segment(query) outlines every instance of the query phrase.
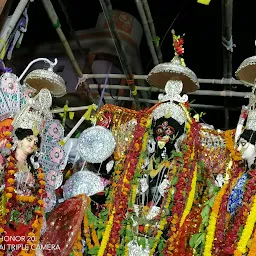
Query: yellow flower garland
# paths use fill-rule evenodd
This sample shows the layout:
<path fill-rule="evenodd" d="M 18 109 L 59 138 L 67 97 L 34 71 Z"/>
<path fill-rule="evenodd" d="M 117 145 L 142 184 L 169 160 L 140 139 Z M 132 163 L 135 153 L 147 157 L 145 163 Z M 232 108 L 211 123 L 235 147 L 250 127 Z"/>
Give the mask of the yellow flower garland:
<path fill-rule="evenodd" d="M 125 243 L 125 245 L 124 256 L 128 256 L 129 254 L 129 250 L 128 245 L 129 241 L 128 236 L 128 232 L 126 232 Z M 128 224 L 126 228 L 126 231 L 130 231 L 130 225 Z"/>
<path fill-rule="evenodd" d="M 105 249 L 109 240 L 111 229 L 112 231 L 112 227 L 115 213 L 115 208 L 114 208 L 109 219 L 107 226 L 105 230 L 104 236 L 101 243 L 100 248 L 98 252 L 98 256 L 103 256 L 105 252 Z"/>
<path fill-rule="evenodd" d="M 242 232 L 242 234 L 238 243 L 237 249 L 234 254 L 235 256 L 239 256 L 246 252 L 246 247 L 249 240 L 253 232 L 254 227 L 256 220 L 256 195 L 254 198 L 253 205 L 251 209 L 250 213 L 247 219 L 246 224 Z"/>
<path fill-rule="evenodd" d="M 162 229 L 163 231 L 164 227 L 166 224 L 167 222 L 165 217 L 164 219 L 162 219 L 160 223 L 159 230 L 157 231 L 157 235 L 156 235 L 154 244 L 150 251 L 150 256 L 153 256 L 156 248 L 163 232 Z"/>
<path fill-rule="evenodd" d="M 224 184 L 218 194 L 214 202 L 214 204 L 212 208 L 212 211 L 210 215 L 209 222 L 207 230 L 206 240 L 205 245 L 203 256 L 210 256 L 212 255 L 211 252 L 213 244 L 215 233 L 217 219 L 219 212 L 220 207 L 222 200 L 222 198 L 227 190 L 228 184 Z"/>
<path fill-rule="evenodd" d="M 197 182 L 197 164 L 196 164 L 191 185 L 191 192 L 190 190 L 186 206 L 181 219 L 180 223 L 180 227 L 182 226 L 188 214 L 189 214 L 193 204 L 196 188 Z"/>
<path fill-rule="evenodd" d="M 137 188 L 137 184 L 135 185 L 133 185 L 132 188 L 131 201 L 132 205 L 134 205 L 136 198 Z M 125 243 L 125 247 L 124 256 L 128 256 L 129 253 L 128 248 L 129 239 L 128 238 L 128 232 L 126 232 Z M 126 229 L 128 231 L 130 231 L 131 227 L 130 228 L 130 224 L 127 224 Z"/>

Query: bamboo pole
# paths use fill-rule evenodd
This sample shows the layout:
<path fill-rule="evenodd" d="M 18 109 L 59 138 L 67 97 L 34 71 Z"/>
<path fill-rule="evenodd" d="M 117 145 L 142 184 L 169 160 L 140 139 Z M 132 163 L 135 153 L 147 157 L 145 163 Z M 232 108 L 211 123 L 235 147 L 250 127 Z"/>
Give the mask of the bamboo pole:
<path fill-rule="evenodd" d="M 232 32 L 233 10 L 233 0 L 223 0 L 221 1 L 222 7 L 222 33 L 223 55 L 223 77 L 227 79 L 233 78 L 232 77 L 232 61 L 233 43 Z M 225 128 L 228 129 L 229 125 L 229 112 L 227 107 L 228 103 L 226 98 L 224 102 L 225 108 Z M 226 85 L 225 86 L 225 90 L 230 89 L 230 86 Z"/>
<path fill-rule="evenodd" d="M 1 15 L 7 1 L 8 0 L 0 0 L 0 15 Z"/>
<path fill-rule="evenodd" d="M 10 13 L 11 8 L 13 1 L 14 0 L 8 0 L 5 5 L 3 10 L 1 11 L 0 18 L 0 32 L 4 26 L 5 23 L 8 18 L 8 17 Z"/>
<path fill-rule="evenodd" d="M 154 65 L 158 65 L 159 63 L 159 61 L 156 53 L 155 48 L 153 44 L 153 40 L 152 36 L 147 19 L 141 0 L 135 0 L 136 5 L 141 18 L 141 19 L 145 34 L 148 46 L 151 53 Z"/>
<path fill-rule="evenodd" d="M 90 107 L 88 106 L 82 106 L 78 107 L 69 107 L 67 112 L 74 112 L 79 111 L 86 110 Z M 51 113 L 55 114 L 58 113 L 63 113 L 65 112 L 65 108 L 55 108 L 57 109 L 53 109 L 52 108 Z"/>
<path fill-rule="evenodd" d="M 153 41 L 156 40 L 157 36 L 155 28 L 153 19 L 151 13 L 150 8 L 148 2 L 148 0 L 142 0 L 142 2 L 145 12 L 147 20 L 153 39 Z M 159 43 L 154 43 L 154 44 L 156 51 L 159 62 L 162 63 L 163 61 L 163 59 L 161 49 Z"/>
<path fill-rule="evenodd" d="M 223 110 L 224 108 L 224 106 L 211 105 L 195 104 L 191 104 L 189 105 L 193 108 L 211 109 L 216 109 Z M 112 100 L 121 101 L 132 101 L 135 100 L 131 97 L 116 97 L 114 98 L 110 96 L 104 96 L 105 100 L 109 100 L 114 101 Z M 160 101 L 148 99 L 143 99 L 139 98 L 140 103 L 141 102 L 155 104 L 159 102 Z M 230 108 L 230 110 L 239 110 L 239 108 Z"/>
<path fill-rule="evenodd" d="M 244 84 L 240 81 L 232 78 L 228 79 L 198 79 L 199 83 L 206 84 L 219 84 L 223 85 L 227 84 L 234 85 L 242 85 Z M 107 76 L 110 78 L 119 79 L 126 78 L 126 76 L 122 74 L 85 74 L 83 75 L 87 78 L 85 79 L 98 78 L 104 78 Z M 134 78 L 136 80 L 146 80 L 148 76 L 146 75 L 134 75 L 133 79 Z"/>
<path fill-rule="evenodd" d="M 134 82 L 134 78 L 132 70 L 128 62 L 128 60 L 124 49 L 118 33 L 116 28 L 115 21 L 114 23 L 112 12 L 113 14 L 112 6 L 109 0 L 99 0 L 109 28 L 111 34 L 120 60 L 120 63 L 125 74 L 125 77 L 132 93 L 133 93 L 133 97 L 134 97 L 137 110 L 141 109 L 140 108 L 140 103 L 138 99 L 139 99 Z"/>
<path fill-rule="evenodd" d="M 13 30 L 14 29 L 16 24 L 20 18 L 27 5 L 30 0 L 20 0 L 20 1 L 9 21 L 7 26 L 4 29 L 1 34 L 0 43 L 0 51 L 1 53 L 3 49 L 6 45 L 6 43 Z"/>
<path fill-rule="evenodd" d="M 77 62 L 70 46 L 61 28 L 61 25 L 57 14 L 51 2 L 51 0 L 42 0 L 42 2 L 47 13 L 64 47 L 71 63 L 74 69 L 81 80 L 81 81 L 83 85 L 86 89 L 87 90 L 89 99 L 93 102 L 95 101 L 89 91 L 88 83 L 83 79 L 83 75 L 82 71 L 79 66 Z"/>
<path fill-rule="evenodd" d="M 189 95 L 210 96 L 229 97 L 240 97 L 245 98 L 250 96 L 250 93 L 244 92 L 237 92 L 229 90 L 216 91 L 210 90 L 200 90 L 190 93 L 187 94 Z M 165 90 L 154 87 L 138 86 L 137 86 L 137 90 L 140 91 L 162 92 Z M 128 90 L 130 89 L 126 86 L 122 85 L 112 85 L 106 84 L 106 89 L 112 89 L 116 90 L 120 89 L 124 90 Z M 92 89 L 96 89 L 100 88 L 100 90 L 103 86 L 104 85 L 93 84 L 89 84 L 89 88 Z"/>

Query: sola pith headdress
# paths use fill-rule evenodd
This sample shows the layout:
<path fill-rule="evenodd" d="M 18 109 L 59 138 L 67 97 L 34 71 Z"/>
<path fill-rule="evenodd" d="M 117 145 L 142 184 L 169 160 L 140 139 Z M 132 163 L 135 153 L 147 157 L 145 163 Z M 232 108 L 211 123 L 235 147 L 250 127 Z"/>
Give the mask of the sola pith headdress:
<path fill-rule="evenodd" d="M 19 84 L 18 78 L 15 74 L 11 73 L 4 73 L 4 74 L 0 76 L 0 121 L 2 121 L 9 118 L 13 118 L 21 109 L 27 102 L 30 97 L 34 92 L 31 88 L 30 90 L 27 86 Z"/>
<path fill-rule="evenodd" d="M 236 72 L 236 76 L 243 84 L 244 85 L 248 87 L 252 87 L 252 93 L 251 93 L 248 106 L 243 106 L 241 113 L 236 130 L 236 134 L 235 138 L 236 142 L 242 133 L 244 122 L 247 117 L 247 121 L 244 129 L 256 131 L 256 95 L 255 96 L 256 88 L 256 56 L 253 56 L 246 59 L 241 63 Z"/>
<path fill-rule="evenodd" d="M 175 55 L 173 59 L 170 63 L 163 63 L 156 66 L 150 73 L 148 77 L 148 81 L 154 86 L 154 82 L 158 87 L 165 82 L 165 89 L 166 95 L 160 94 L 159 97 L 159 101 L 163 103 L 156 108 L 153 112 L 153 118 L 156 120 L 162 117 L 171 117 L 177 121 L 178 123 L 182 124 L 186 121 L 187 117 L 179 103 L 184 103 L 188 101 L 188 97 L 185 93 L 182 97 L 180 94 L 185 91 L 188 92 L 195 91 L 199 86 L 197 78 L 193 71 L 186 67 L 184 61 L 182 57 L 184 50 L 183 46 L 184 42 L 183 38 L 175 35 L 174 31 L 172 31 L 173 37 L 173 44 L 175 52 Z"/>
<path fill-rule="evenodd" d="M 18 128 L 29 129 L 33 130 L 34 135 L 38 135 L 39 132 L 43 130 L 44 124 L 46 120 L 48 120 L 52 119 L 52 115 L 50 111 L 50 108 L 52 104 L 52 97 L 50 91 L 46 89 L 42 89 L 36 96 L 28 101 L 28 102 L 15 117 L 12 123 L 13 126 L 15 130 Z"/>
<path fill-rule="evenodd" d="M 255 88 L 254 88 L 250 97 L 248 109 L 247 116 L 247 120 L 246 124 L 245 129 L 250 130 L 256 131 L 256 101 Z"/>

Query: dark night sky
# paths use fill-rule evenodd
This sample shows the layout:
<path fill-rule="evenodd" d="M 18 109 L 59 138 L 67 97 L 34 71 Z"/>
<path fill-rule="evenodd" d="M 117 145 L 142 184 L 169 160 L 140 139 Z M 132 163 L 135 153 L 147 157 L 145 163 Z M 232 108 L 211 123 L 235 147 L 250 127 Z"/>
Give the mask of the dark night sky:
<path fill-rule="evenodd" d="M 222 21 L 221 6 L 221 0 L 212 0 L 209 6 L 198 4 L 196 0 L 148 0 L 158 36 L 162 39 L 177 15 L 178 17 L 173 25 L 173 27 L 178 35 L 185 33 L 185 53 L 184 57 L 187 66 L 194 71 L 199 78 L 209 78 L 222 79 L 222 58 L 221 25 Z M 244 59 L 251 56 L 255 55 L 255 37 L 256 33 L 255 18 L 253 4 L 254 0 L 234 0 L 233 33 L 233 39 L 236 46 L 233 55 L 233 74 Z M 29 11 L 29 27 L 24 39 L 24 45 L 37 45 L 51 40 L 57 42 L 58 38 L 42 5 L 41 1 L 37 0 L 31 3 Z M 94 27 L 101 8 L 98 0 L 62 0 L 65 5 L 75 30 L 80 30 Z M 111 0 L 113 8 L 125 11 L 133 15 L 140 21 L 139 15 L 134 0 Z M 202 110 L 208 114 L 204 119 L 207 122 L 215 125 L 219 128 L 223 128 L 224 124 L 224 111 Z M 145 73 L 150 71 L 153 66 L 144 36 L 141 45 L 141 54 Z M 162 45 L 162 50 L 164 61 L 169 61 L 173 58 L 173 53 L 171 32 L 169 32 L 166 37 Z M 59 4 L 59 0 L 51 0 L 54 6 L 60 19 L 63 30 L 68 38 L 70 38 L 70 32 Z M 197 97 L 195 103 L 202 104 L 207 104 L 224 105 L 224 100 L 220 97 Z M 229 98 L 227 102 L 229 106 L 239 107 L 243 104 L 247 104 L 247 100 L 235 98 Z M 230 126 L 235 127 L 240 112 L 230 112 Z M 201 88 L 211 90 L 222 90 L 223 86 L 207 84 L 209 85 L 201 85 Z M 233 86 L 233 90 L 245 91 L 244 86 L 237 88 Z"/>

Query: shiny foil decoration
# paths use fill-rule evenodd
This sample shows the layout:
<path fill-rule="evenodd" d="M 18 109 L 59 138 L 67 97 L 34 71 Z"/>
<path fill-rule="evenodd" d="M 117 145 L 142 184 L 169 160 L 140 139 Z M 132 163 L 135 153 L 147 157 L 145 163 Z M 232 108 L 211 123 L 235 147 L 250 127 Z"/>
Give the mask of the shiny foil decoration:
<path fill-rule="evenodd" d="M 50 93 L 48 89 L 43 89 L 33 98 L 28 100 L 27 104 L 23 106 L 23 107 L 20 112 L 16 115 L 12 123 L 12 125 L 15 129 L 20 128 L 25 129 L 29 129 L 33 130 L 35 128 L 40 132 L 42 131 L 44 127 L 44 123 L 48 120 L 52 119 L 52 115 L 50 111 L 50 108 L 52 104 L 52 98 Z"/>
<path fill-rule="evenodd" d="M 91 196 L 100 192 L 104 190 L 104 184 L 101 178 L 101 177 L 94 173 L 89 171 L 85 168 L 85 170 L 74 173 L 66 182 L 63 187 L 63 196 L 65 200 L 77 195 L 82 194 L 84 194 L 88 196 Z"/>
<path fill-rule="evenodd" d="M 116 146 L 116 143 L 113 134 L 107 129 L 101 126 L 96 126 L 87 129 L 83 131 L 79 138 L 78 145 L 78 151 L 83 160 L 84 160 L 90 163 L 100 163 L 104 161 L 112 155 Z"/>
<path fill-rule="evenodd" d="M 62 203 L 50 213 L 49 217 L 47 221 L 47 229 L 41 239 L 42 248 L 47 248 L 47 244 L 53 246 L 56 248 L 60 248 L 60 250 L 49 250 L 45 249 L 43 252 L 43 256 L 52 256 L 56 255 L 61 256 L 69 256 L 80 229 L 86 208 L 89 202 L 89 198 L 84 195 L 79 195 L 68 200 Z"/>
<path fill-rule="evenodd" d="M 24 83 L 29 86 L 39 91 L 44 88 L 48 89 L 54 97 L 61 97 L 65 95 L 66 93 L 66 87 L 65 82 L 62 77 L 55 73 L 51 70 L 50 69 L 46 70 L 42 69 L 36 69 L 38 70 L 34 70 L 27 75 L 24 80 Z"/>
<path fill-rule="evenodd" d="M 150 254 L 150 250 L 148 245 L 148 241 L 146 247 L 147 248 L 142 248 L 142 245 L 139 246 L 136 240 L 133 240 L 128 243 L 128 256 L 149 256 Z"/>
<path fill-rule="evenodd" d="M 18 82 L 18 78 L 15 74 L 11 73 L 4 73 L 4 74 L 0 76 L 0 121 L 4 120 L 8 118 L 13 118 L 21 109 L 27 102 L 32 94 L 32 90 L 27 87 L 22 85 Z"/>
<path fill-rule="evenodd" d="M 240 79 L 243 84 L 249 87 L 251 87 L 255 86 L 256 72 L 256 56 L 254 56 L 246 59 L 241 63 L 235 74 Z"/>
<path fill-rule="evenodd" d="M 54 208 L 56 204 L 57 200 L 55 190 L 53 188 L 49 187 L 47 187 L 46 190 L 46 197 L 44 199 L 44 209 L 46 213 L 51 212 Z"/>
<path fill-rule="evenodd" d="M 181 60 L 176 55 L 173 60 L 171 62 L 167 63 L 163 63 L 159 64 L 152 69 L 149 74 L 147 80 L 149 84 L 159 88 L 164 89 L 167 82 L 170 80 L 182 81 L 183 85 L 183 91 L 184 93 L 193 92 L 199 89 L 199 83 L 197 78 L 194 72 L 188 68 L 182 65 Z"/>
<path fill-rule="evenodd" d="M 54 189 L 58 189 L 62 184 L 63 180 L 63 173 L 59 170 L 50 169 L 50 170 L 45 171 L 45 177 L 46 183 Z"/>

